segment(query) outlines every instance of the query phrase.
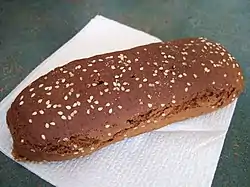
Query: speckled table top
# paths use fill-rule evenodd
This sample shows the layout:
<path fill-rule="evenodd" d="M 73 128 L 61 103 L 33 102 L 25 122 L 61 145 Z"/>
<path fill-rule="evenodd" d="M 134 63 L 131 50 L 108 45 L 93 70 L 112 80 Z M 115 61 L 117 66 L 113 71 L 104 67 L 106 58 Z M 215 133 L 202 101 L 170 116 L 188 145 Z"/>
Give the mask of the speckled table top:
<path fill-rule="evenodd" d="M 247 94 L 250 87 L 249 79 L 250 75 L 250 63 L 248 62 L 250 58 L 250 26 L 249 22 L 250 18 L 250 2 L 247 0 L 212 0 L 208 1 L 188 0 L 157 0 L 153 1 L 147 0 L 140 0 L 136 1 L 130 0 L 125 1 L 119 0 L 97 0 L 93 1 L 89 0 L 82 1 L 78 0 L 70 0 L 52 1 L 46 0 L 40 1 L 24 0 L 20 1 L 16 0 L 0 0 L 0 101 L 40 63 L 87 24 L 89 20 L 97 14 L 100 14 L 156 36 L 164 40 L 168 40 L 182 37 L 197 36 L 204 36 L 218 41 L 225 45 L 229 50 L 238 60 L 243 68 L 246 82 L 246 88 L 244 93 L 239 100 L 231 124 L 220 159 L 213 183 L 213 187 L 250 187 L 250 117 L 248 114 L 250 110 L 250 96 Z M 0 187 L 52 186 L 0 153 Z"/>

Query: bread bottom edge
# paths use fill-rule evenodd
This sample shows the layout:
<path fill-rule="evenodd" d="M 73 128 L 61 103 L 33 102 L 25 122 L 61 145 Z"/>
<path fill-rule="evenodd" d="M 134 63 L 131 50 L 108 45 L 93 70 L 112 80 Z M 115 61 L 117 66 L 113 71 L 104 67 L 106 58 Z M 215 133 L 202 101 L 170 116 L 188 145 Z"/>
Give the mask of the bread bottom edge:
<path fill-rule="evenodd" d="M 182 121 L 186 119 L 200 116 L 204 114 L 210 113 L 226 106 L 232 102 L 224 102 L 223 105 L 217 108 L 213 108 L 209 106 L 207 106 L 192 108 L 180 112 L 163 120 L 159 121 L 156 123 L 147 123 L 145 126 L 145 123 L 141 123 L 136 127 L 125 129 L 117 133 L 109 140 L 101 143 L 94 149 L 89 149 L 83 152 L 77 152 L 66 154 L 62 154 L 42 152 L 32 152 L 29 150 L 15 144 L 13 144 L 13 149 L 12 153 L 16 161 L 21 161 L 38 162 L 55 161 L 59 161 L 68 160 L 72 159 L 86 156 L 111 144 L 118 142 L 127 138 L 133 137 L 142 134 L 158 129 L 176 122 Z"/>

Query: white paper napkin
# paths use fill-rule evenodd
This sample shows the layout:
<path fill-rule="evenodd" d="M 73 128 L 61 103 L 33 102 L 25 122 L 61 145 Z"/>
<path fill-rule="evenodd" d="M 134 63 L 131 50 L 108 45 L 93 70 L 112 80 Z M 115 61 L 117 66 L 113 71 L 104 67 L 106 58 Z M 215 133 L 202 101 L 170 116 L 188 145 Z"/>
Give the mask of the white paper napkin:
<path fill-rule="evenodd" d="M 173 124 L 156 131 L 122 141 L 98 151 L 87 157 L 68 161 L 38 164 L 26 163 L 19 163 L 42 178 L 54 185 L 62 187 L 167 187 L 206 187 L 211 186 L 212 181 L 219 157 L 235 106 L 236 102 L 225 108 L 213 113 L 196 118 Z M 159 39 L 137 30 L 100 16 L 96 16 L 80 32 L 42 63 L 3 100 L 0 105 L 0 150 L 9 157 L 11 158 L 12 140 L 6 124 L 6 113 L 11 103 L 21 90 L 35 79 L 56 67 L 64 64 L 69 61 L 98 54 L 130 48 L 141 45 L 160 41 Z"/>

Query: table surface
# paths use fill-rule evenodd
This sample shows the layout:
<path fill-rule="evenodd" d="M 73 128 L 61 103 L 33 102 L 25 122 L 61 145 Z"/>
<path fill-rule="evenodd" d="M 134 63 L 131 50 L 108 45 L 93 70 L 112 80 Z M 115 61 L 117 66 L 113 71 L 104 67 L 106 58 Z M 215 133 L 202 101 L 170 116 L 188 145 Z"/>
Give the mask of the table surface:
<path fill-rule="evenodd" d="M 40 63 L 78 32 L 82 28 L 87 24 L 90 19 L 99 14 L 144 31 L 156 36 L 163 40 L 169 40 L 182 37 L 199 36 L 204 36 L 220 42 L 227 47 L 232 54 L 237 58 L 243 68 L 246 82 L 246 88 L 244 93 L 239 99 L 223 149 L 212 186 L 215 187 L 250 187 L 250 117 L 248 114 L 250 110 L 250 98 L 247 92 L 249 88 L 250 64 L 249 65 L 250 53 L 250 26 L 249 22 L 250 18 L 250 0 L 212 0 L 208 1 L 190 0 L 182 1 L 184 0 L 128 0 L 124 1 L 120 0 L 83 0 L 64 0 L 56 1 L 46 0 L 40 1 L 24 0 L 20 1 L 16 0 L 0 0 L 0 101 L 13 89 Z M 37 186 L 49 187 L 49 184 L 0 153 L 0 187 L 16 187 Z"/>

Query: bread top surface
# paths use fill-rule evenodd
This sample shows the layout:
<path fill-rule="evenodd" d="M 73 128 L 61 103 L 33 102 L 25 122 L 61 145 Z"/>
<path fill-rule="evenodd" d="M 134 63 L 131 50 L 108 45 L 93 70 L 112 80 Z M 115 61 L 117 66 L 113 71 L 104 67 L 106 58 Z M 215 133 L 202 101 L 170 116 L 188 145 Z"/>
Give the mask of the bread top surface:
<path fill-rule="evenodd" d="M 8 118 L 15 118 L 15 124 L 9 124 L 14 140 L 30 147 L 32 143 L 34 150 L 36 146 L 40 148 L 63 141 L 68 140 L 72 137 L 80 135 L 84 141 L 92 140 L 105 141 L 109 140 L 113 135 L 129 127 L 128 120 L 134 117 L 147 112 L 158 107 L 168 107 L 180 105 L 184 102 L 191 100 L 201 93 L 210 92 L 215 94 L 228 88 L 233 88 L 237 91 L 234 97 L 237 97 L 243 89 L 243 79 L 242 72 L 238 64 L 232 56 L 228 53 L 224 47 L 219 44 L 203 38 L 188 38 L 162 43 L 158 43 L 137 47 L 132 49 L 95 56 L 90 58 L 73 61 L 66 65 L 57 68 L 33 82 L 20 93 L 13 103 L 8 113 Z"/>

